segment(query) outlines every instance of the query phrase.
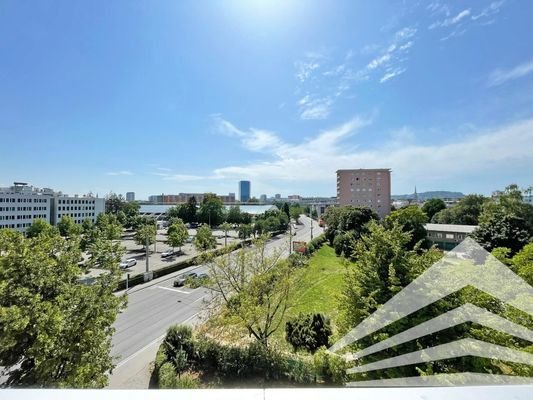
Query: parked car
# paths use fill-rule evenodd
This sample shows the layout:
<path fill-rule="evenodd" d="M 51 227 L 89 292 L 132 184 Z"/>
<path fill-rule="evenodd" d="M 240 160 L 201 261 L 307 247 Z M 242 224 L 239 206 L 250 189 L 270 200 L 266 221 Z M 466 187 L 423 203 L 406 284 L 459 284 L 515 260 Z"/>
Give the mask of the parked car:
<path fill-rule="evenodd" d="M 161 253 L 161 257 L 164 258 L 172 257 L 175 253 L 173 250 L 169 250 L 165 251 Z"/>
<path fill-rule="evenodd" d="M 197 279 L 201 280 L 205 280 L 209 278 L 208 274 L 206 273 L 201 273 L 197 275 Z"/>
<path fill-rule="evenodd" d="M 136 259 L 131 258 L 123 261 L 119 264 L 119 267 L 122 269 L 126 269 L 136 265 L 137 263 Z"/>
<path fill-rule="evenodd" d="M 193 272 L 189 272 L 187 273 L 179 275 L 175 280 L 174 279 L 173 286 L 178 287 L 183 286 L 187 280 L 188 279 L 194 279 L 198 277 L 197 273 Z"/>

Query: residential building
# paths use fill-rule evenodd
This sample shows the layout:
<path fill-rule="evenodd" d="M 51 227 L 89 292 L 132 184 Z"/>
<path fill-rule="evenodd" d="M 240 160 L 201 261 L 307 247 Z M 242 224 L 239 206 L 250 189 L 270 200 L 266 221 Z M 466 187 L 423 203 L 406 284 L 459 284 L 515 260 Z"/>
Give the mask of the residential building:
<path fill-rule="evenodd" d="M 250 200 L 251 196 L 251 182 L 249 181 L 239 181 L 239 201 L 242 202 L 247 202 Z"/>
<path fill-rule="evenodd" d="M 479 226 L 473 225 L 438 224 L 430 223 L 424 225 L 427 232 L 427 239 L 433 244 L 437 245 L 440 249 L 448 251 L 452 249 L 466 238 L 468 234 L 470 234 Z"/>
<path fill-rule="evenodd" d="M 260 197 L 260 202 L 265 203 L 267 200 L 267 195 L 265 194 L 261 194 Z"/>
<path fill-rule="evenodd" d="M 346 169 L 337 171 L 337 199 L 339 205 L 367 206 L 376 212 L 382 219 L 391 212 L 391 182 L 390 169 Z"/>
<path fill-rule="evenodd" d="M 135 192 L 127 192 L 126 195 L 126 200 L 127 202 L 131 202 L 135 201 Z"/>

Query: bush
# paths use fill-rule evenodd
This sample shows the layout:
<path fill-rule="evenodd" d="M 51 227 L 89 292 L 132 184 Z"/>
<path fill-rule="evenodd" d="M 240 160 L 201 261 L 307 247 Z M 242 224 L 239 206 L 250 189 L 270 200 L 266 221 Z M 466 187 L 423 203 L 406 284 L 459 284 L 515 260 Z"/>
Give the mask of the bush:
<path fill-rule="evenodd" d="M 177 374 L 172 363 L 168 362 L 164 362 L 160 367 L 158 376 L 159 388 L 164 389 L 168 389 L 175 388 L 177 384 Z"/>
<path fill-rule="evenodd" d="M 308 266 L 309 262 L 308 257 L 300 253 L 294 252 L 296 253 L 291 253 L 287 259 L 289 267 L 294 268 L 303 268 Z"/>
<path fill-rule="evenodd" d="M 339 256 L 343 255 L 346 257 L 351 257 L 354 247 L 356 240 L 354 232 L 347 232 L 345 233 L 341 233 L 336 236 L 333 241 L 333 245 L 336 255 Z"/>
<path fill-rule="evenodd" d="M 320 234 L 320 235 L 316 237 L 308 243 L 307 248 L 308 254 L 310 255 L 321 248 L 323 244 L 327 241 L 327 238 L 325 234 Z"/>
<path fill-rule="evenodd" d="M 173 365 L 176 372 L 180 373 L 184 371 L 188 368 L 188 361 L 193 359 L 194 355 L 194 343 L 192 337 L 192 331 L 189 326 L 179 325 L 174 325 L 167 330 L 167 334 L 163 343 L 163 348 L 167 358 Z"/>
<path fill-rule="evenodd" d="M 294 319 L 287 321 L 286 326 L 286 340 L 293 346 L 294 350 L 301 349 L 305 349 L 311 352 L 315 352 L 320 346 L 328 346 L 331 333 L 330 321 L 322 314 L 318 313 L 316 314 L 300 314 Z"/>
<path fill-rule="evenodd" d="M 189 373 L 184 373 L 176 379 L 175 386 L 174 385 L 175 388 L 184 389 L 194 389 L 199 388 L 200 384 L 198 377 Z"/>
<path fill-rule="evenodd" d="M 344 384 L 347 380 L 346 369 L 349 367 L 343 357 L 335 355 L 332 355 L 327 352 L 325 347 L 321 347 L 314 355 L 314 368 L 316 373 L 320 379 L 327 383 L 338 384 L 336 385 Z"/>

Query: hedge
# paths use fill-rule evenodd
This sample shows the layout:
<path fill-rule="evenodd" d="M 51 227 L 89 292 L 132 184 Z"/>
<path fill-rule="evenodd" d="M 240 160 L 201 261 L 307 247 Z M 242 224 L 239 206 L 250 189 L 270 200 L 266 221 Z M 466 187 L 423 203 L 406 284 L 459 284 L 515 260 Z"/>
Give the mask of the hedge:
<path fill-rule="evenodd" d="M 234 382 L 258 378 L 267 381 L 292 382 L 303 384 L 313 383 L 324 378 L 318 374 L 314 359 L 307 357 L 302 357 L 296 354 L 289 355 L 281 353 L 271 348 L 266 348 L 256 341 L 244 347 L 221 344 L 209 338 L 203 337 L 190 337 L 185 334 L 185 328 L 179 327 L 170 327 L 167 336 L 157 353 L 154 372 L 161 388 L 177 387 L 185 387 L 186 382 L 180 381 L 175 364 L 175 352 L 182 351 L 186 353 L 187 365 L 181 375 L 189 379 L 188 383 L 193 385 L 199 382 L 190 382 L 191 373 L 209 375 L 210 379 Z M 320 363 L 321 371 L 328 372 L 327 364 Z"/>
<path fill-rule="evenodd" d="M 180 261 L 176 263 L 153 271 L 153 279 L 155 279 L 197 264 L 204 262 L 206 255 L 201 254 L 188 259 Z M 226 247 L 219 248 L 208 253 L 207 257 L 215 257 L 232 252 L 252 242 L 251 239 L 247 239 L 241 242 L 231 244 Z M 128 284 L 128 289 L 144 282 L 144 273 L 137 274 L 130 278 Z M 116 291 L 118 291 L 126 289 L 126 279 L 123 279 L 118 283 Z"/>

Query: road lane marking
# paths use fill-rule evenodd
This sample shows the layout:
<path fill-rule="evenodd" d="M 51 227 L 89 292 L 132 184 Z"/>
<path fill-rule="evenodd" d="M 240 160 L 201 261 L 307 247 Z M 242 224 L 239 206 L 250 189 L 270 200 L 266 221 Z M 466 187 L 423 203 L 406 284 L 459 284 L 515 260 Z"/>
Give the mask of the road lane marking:
<path fill-rule="evenodd" d="M 186 294 L 190 294 L 191 292 L 184 291 L 177 289 L 160 286 L 157 286 L 157 288 L 167 290 L 176 292 Z"/>
<path fill-rule="evenodd" d="M 165 337 L 166 335 L 166 331 L 164 334 L 158 337 L 145 346 L 128 357 L 120 362 L 115 366 L 115 370 L 121 367 L 147 349 L 157 343 L 162 341 Z M 185 324 L 202 312 L 200 311 L 192 315 L 185 320 L 179 323 L 180 324 Z M 197 301 L 202 299 L 206 296 L 203 296 L 199 299 L 192 303 L 198 302 Z"/>

